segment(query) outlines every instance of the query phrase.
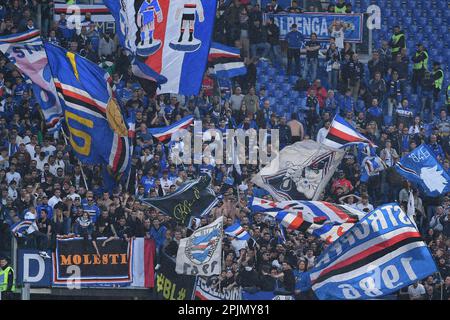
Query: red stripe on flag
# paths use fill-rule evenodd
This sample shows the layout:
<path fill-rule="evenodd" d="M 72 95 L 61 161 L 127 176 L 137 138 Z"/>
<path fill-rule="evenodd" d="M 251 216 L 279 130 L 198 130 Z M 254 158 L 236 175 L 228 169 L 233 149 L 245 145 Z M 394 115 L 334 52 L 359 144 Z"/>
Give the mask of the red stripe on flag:
<path fill-rule="evenodd" d="M 145 239 L 144 242 L 144 287 L 149 288 L 153 288 L 154 286 L 154 269 L 155 245 L 155 241 L 152 239 Z"/>
<path fill-rule="evenodd" d="M 363 259 L 367 257 L 372 254 L 394 245 L 396 243 L 408 238 L 413 237 L 420 237 L 420 234 L 417 232 L 404 232 L 385 241 L 377 244 L 359 253 L 354 255 L 347 259 L 329 268 L 323 270 L 320 274 L 317 279 L 322 276 L 334 270 L 342 268 L 346 266 L 350 265 L 355 262 Z"/>
<path fill-rule="evenodd" d="M 122 140 L 118 135 L 116 135 L 117 139 L 117 149 L 116 147 L 113 163 L 113 172 L 117 172 L 118 168 L 119 170 L 118 166 L 122 152 L 123 147 Z"/>
<path fill-rule="evenodd" d="M 349 216 L 338 207 L 333 205 L 333 204 L 326 202 L 323 203 L 323 204 L 334 212 L 340 218 L 344 221 L 348 221 L 349 220 Z"/>
<path fill-rule="evenodd" d="M 363 139 L 359 137 L 350 135 L 342 131 L 341 131 L 334 127 L 330 127 L 329 133 L 334 135 L 344 140 L 351 142 L 366 141 L 366 139 Z"/>
<path fill-rule="evenodd" d="M 155 23 L 154 38 L 160 40 L 161 44 L 160 49 L 156 51 L 153 55 L 151 55 L 146 59 L 145 63 L 157 73 L 161 73 L 162 67 L 162 61 L 163 49 L 165 45 L 167 23 L 168 19 L 169 5 L 172 4 L 172 1 L 160 1 L 159 3 L 163 19 L 161 23 Z M 168 39 L 166 40 L 170 41 L 173 39 Z M 179 29 L 176 30 L 179 31 Z"/>
<path fill-rule="evenodd" d="M 300 214 L 302 213 L 298 214 L 290 224 L 288 227 L 288 229 L 292 230 L 296 230 L 297 229 L 303 224 L 304 220 L 302 214 Z"/>

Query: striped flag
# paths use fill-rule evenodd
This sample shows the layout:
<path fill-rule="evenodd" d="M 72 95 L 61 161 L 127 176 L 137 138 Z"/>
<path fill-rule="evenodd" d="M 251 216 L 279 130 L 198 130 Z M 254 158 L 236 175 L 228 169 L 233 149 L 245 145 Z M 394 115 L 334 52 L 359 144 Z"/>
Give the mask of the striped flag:
<path fill-rule="evenodd" d="M 56 89 L 52 79 L 47 57 L 40 34 L 39 30 L 35 29 L 24 32 L 0 37 L 0 49 L 4 54 L 18 69 L 24 76 L 28 77 L 32 84 L 32 89 L 36 100 L 39 104 L 39 110 L 42 114 L 45 121 L 46 130 L 51 133 L 59 130 L 63 116 L 62 107 L 57 95 Z"/>
<path fill-rule="evenodd" d="M 391 203 L 379 207 L 368 214 L 350 230 L 327 248 L 318 259 L 314 268 L 302 275 L 300 282 L 302 291 L 312 288 L 317 297 L 322 300 L 339 300 L 372 299 L 381 297 L 396 292 L 402 288 L 416 282 L 437 271 L 436 265 L 427 246 L 423 241 L 417 229 L 397 203 Z"/>
<path fill-rule="evenodd" d="M 322 143 L 327 146 L 338 149 L 340 148 L 344 148 L 351 145 L 361 143 L 366 143 L 372 146 L 376 146 L 374 143 L 361 134 L 350 124 L 346 120 L 340 116 L 336 115 L 332 122 L 328 132 Z"/>
<path fill-rule="evenodd" d="M 224 230 L 225 234 L 232 236 L 238 239 L 239 240 L 249 240 L 250 238 L 250 234 L 238 223 L 234 223 L 234 224 L 228 227 Z"/>
<path fill-rule="evenodd" d="M 19 237 L 24 237 L 38 229 L 35 220 L 31 219 L 28 219 L 21 221 L 14 224 L 10 227 L 11 232 Z"/>
<path fill-rule="evenodd" d="M 132 287 L 137 287 L 154 288 L 154 260 L 156 252 L 155 240 L 151 239 L 138 238 L 132 239 L 132 252 L 131 256 L 132 258 L 133 280 L 131 284 Z"/>
<path fill-rule="evenodd" d="M 148 129 L 148 132 L 154 137 L 163 143 L 168 142 L 173 134 L 179 130 L 188 128 L 194 121 L 194 117 L 191 115 L 189 115 L 174 123 L 170 125 L 165 127 L 153 128 Z"/>
<path fill-rule="evenodd" d="M 254 197 L 249 202 L 250 209 L 254 212 L 262 212 L 270 215 L 276 219 L 287 229 L 294 230 L 306 231 L 330 243 L 334 241 L 342 235 L 366 214 L 347 205 L 340 205 L 322 201 L 299 201 L 295 200 L 276 202 Z"/>
<path fill-rule="evenodd" d="M 234 47 L 230 47 L 216 42 L 211 43 L 210 51 L 208 57 L 209 66 L 212 66 L 214 70 L 213 72 L 217 77 L 224 78 L 230 78 L 246 74 L 247 73 L 247 69 L 240 55 L 240 49 Z"/>

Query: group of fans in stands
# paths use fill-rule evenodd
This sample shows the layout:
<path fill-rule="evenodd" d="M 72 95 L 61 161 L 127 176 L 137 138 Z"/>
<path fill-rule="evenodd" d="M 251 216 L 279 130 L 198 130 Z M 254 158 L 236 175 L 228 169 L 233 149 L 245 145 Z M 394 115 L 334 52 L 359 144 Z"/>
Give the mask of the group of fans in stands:
<path fill-rule="evenodd" d="M 30 86 L 4 56 L 0 58 L 0 251 L 8 255 L 13 237 L 9 227 L 22 219 L 35 219 L 39 230 L 18 240 L 20 246 L 37 248 L 41 250 L 54 249 L 57 238 L 78 235 L 94 241 L 98 237 L 127 240 L 133 237 L 145 237 L 154 239 L 158 248 L 175 257 L 180 239 L 190 235 L 194 229 L 212 222 L 217 216 L 224 215 L 226 226 L 238 221 L 252 236 L 247 248 L 238 250 L 232 246 L 231 237 L 225 237 L 223 270 L 216 285 L 222 291 L 237 285 L 252 290 L 276 291 L 294 295 L 299 299 L 313 298 L 297 291 L 297 280 L 301 273 L 313 267 L 326 244 L 313 236 L 296 231 L 282 232 L 277 223 L 261 214 L 252 214 L 248 208 L 247 196 L 271 198 L 266 192 L 249 181 L 260 168 L 256 165 L 242 165 L 242 184 L 236 183 L 226 165 L 215 165 L 208 162 L 201 165 L 177 165 L 170 159 L 168 146 L 160 143 L 148 133 L 148 128 L 170 124 L 179 116 L 190 114 L 203 123 L 203 128 L 258 128 L 279 129 L 281 146 L 308 139 L 321 140 L 335 114 L 341 115 L 378 146 L 377 152 L 389 167 L 366 182 L 361 182 L 361 150 L 355 148 L 347 153 L 340 167 L 324 192 L 323 200 L 338 203 L 345 203 L 367 212 L 380 204 L 396 201 L 406 208 L 410 189 L 414 195 L 417 224 L 439 267 L 440 276 L 432 276 L 412 287 L 405 294 L 412 299 L 440 299 L 450 298 L 450 202 L 448 197 L 432 198 L 424 196 L 394 170 L 393 165 L 404 155 L 422 143 L 428 144 L 445 167 L 449 168 L 450 143 L 450 121 L 447 114 L 448 100 L 443 91 L 443 71 L 437 61 L 430 70 L 431 58 L 421 43 L 415 52 L 405 46 L 405 35 L 397 26 L 391 39 L 378 43 L 368 64 L 368 75 L 353 47 L 342 39 L 339 25 L 333 26 L 334 37 L 324 50 L 313 37 L 301 49 L 297 43 L 302 36 L 293 25 L 287 39 L 287 59 L 281 59 L 278 27 L 271 21 L 263 23 L 261 8 L 246 1 L 233 0 L 230 4 L 220 0 L 214 34 L 215 41 L 240 46 L 248 71 L 247 75 L 233 79 L 234 88 L 231 94 L 218 88 L 213 78 L 206 73 L 200 95 L 193 97 L 166 95 L 149 97 L 135 78 L 113 32 L 102 32 L 86 13 L 80 30 L 69 29 L 64 13 L 56 23 L 46 9 L 41 17 L 42 35 L 47 41 L 63 46 L 97 63 L 111 74 L 118 98 L 126 114 L 134 113 L 136 118 L 136 133 L 130 178 L 110 194 L 104 188 L 101 166 L 83 165 L 75 158 L 70 146 L 60 132 L 50 136 L 43 130 L 42 119 Z M 144 198 L 162 196 L 173 192 L 180 184 L 201 174 L 211 174 L 214 190 L 223 197 L 211 214 L 188 228 L 176 224 L 170 218 L 139 202 Z M 255 89 L 258 62 L 262 59 L 279 68 L 287 67 L 291 74 L 302 75 L 296 87 L 306 98 L 289 117 L 275 112 L 275 106 L 269 102 L 266 88 Z M 0 36 L 35 28 L 37 5 L 51 9 L 51 1 L 0 1 Z M 285 11 L 273 0 L 265 7 L 265 12 L 304 12 L 295 0 Z M 328 8 L 328 12 L 351 13 L 352 7 L 340 0 Z M 416 105 L 411 105 L 407 98 L 408 86 L 421 97 Z M 325 68 L 329 75 L 327 85 L 322 85 L 317 68 Z M 305 65 L 301 65 L 299 57 L 306 53 Z"/>

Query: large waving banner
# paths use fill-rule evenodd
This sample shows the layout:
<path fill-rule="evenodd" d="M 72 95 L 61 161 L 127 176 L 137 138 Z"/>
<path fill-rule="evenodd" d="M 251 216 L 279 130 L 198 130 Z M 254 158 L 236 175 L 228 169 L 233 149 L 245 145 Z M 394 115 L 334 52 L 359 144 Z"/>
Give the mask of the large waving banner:
<path fill-rule="evenodd" d="M 302 33 L 306 38 L 310 38 L 312 33 L 316 33 L 319 41 L 328 41 L 330 37 L 329 27 L 332 25 L 333 21 L 342 21 L 346 27 L 344 37 L 346 41 L 350 42 L 361 43 L 363 39 L 363 14 L 341 14 L 319 13 L 314 13 L 292 14 L 286 13 L 288 14 L 264 14 L 264 19 L 274 18 L 275 23 L 280 29 L 280 39 L 284 40 L 287 34 L 290 30 L 291 25 L 295 23 L 298 27 L 298 31 Z"/>
<path fill-rule="evenodd" d="M 422 144 L 400 159 L 400 160 L 395 166 L 395 168 L 399 174 L 419 187 L 427 196 L 436 197 L 450 191 L 450 175 L 442 166 L 439 162 L 434 153 L 426 144 Z"/>
<path fill-rule="evenodd" d="M 423 241 L 420 234 L 415 226 L 408 217 L 396 203 L 390 203 L 377 208 L 367 215 L 363 219 L 327 248 L 319 258 L 314 268 L 301 279 L 301 290 L 312 289 L 320 300 L 329 300 L 374 299 L 393 293 L 437 271 L 435 263 L 427 246 Z"/>
<path fill-rule="evenodd" d="M 175 261 L 162 252 L 160 262 L 161 268 L 157 272 L 155 284 L 155 292 L 158 300 L 191 300 L 195 284 L 196 276 L 184 275 L 180 275 L 175 272 Z"/>
<path fill-rule="evenodd" d="M 185 95 L 194 95 L 198 94 L 206 67 L 215 16 L 216 0 L 104 0 L 105 4 L 110 10 L 116 21 L 116 27 L 121 45 L 144 61 L 152 69 L 167 79 L 166 83 L 162 84 L 158 93 L 177 93 Z"/>
<path fill-rule="evenodd" d="M 223 216 L 221 216 L 212 223 L 204 227 L 195 230 L 190 237 L 181 239 L 179 243 L 176 260 L 176 267 L 175 271 L 179 274 L 188 274 L 193 275 L 208 276 L 221 273 L 222 248 Z"/>
<path fill-rule="evenodd" d="M 58 130 L 60 126 L 60 122 L 62 118 L 62 109 L 59 101 L 54 83 L 52 79 L 52 74 L 49 67 L 46 54 L 39 30 L 32 30 L 21 33 L 18 33 L 6 36 L 0 37 L 0 49 L 11 62 L 19 69 L 21 73 L 30 78 L 34 95 L 40 107 L 45 120 L 47 131 L 52 132 Z"/>
<path fill-rule="evenodd" d="M 311 140 L 305 140 L 288 146 L 282 149 L 278 157 L 272 160 L 269 166 L 265 167 L 257 174 L 252 178 L 252 182 L 271 193 L 274 198 L 279 201 L 288 200 L 318 200 L 321 196 L 323 190 L 333 175 L 345 154 L 343 150 L 334 149 Z"/>
<path fill-rule="evenodd" d="M 84 240 L 80 238 L 75 238 L 71 239 L 61 239 L 57 241 L 57 247 L 53 257 L 53 286 L 67 286 L 68 284 L 86 286 L 117 286 L 115 285 L 127 286 L 131 284 L 132 280 L 132 243 L 121 240 L 112 240 L 103 247 L 102 244 L 105 239 L 97 239 L 97 246 L 100 250 L 100 256 L 98 256 L 92 242 L 87 247 Z"/>

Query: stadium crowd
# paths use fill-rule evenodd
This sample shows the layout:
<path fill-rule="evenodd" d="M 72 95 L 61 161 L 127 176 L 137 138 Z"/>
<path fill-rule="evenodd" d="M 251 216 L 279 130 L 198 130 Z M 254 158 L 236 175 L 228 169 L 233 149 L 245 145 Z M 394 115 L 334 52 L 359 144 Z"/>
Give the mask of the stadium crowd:
<path fill-rule="evenodd" d="M 331 28 L 334 36 L 324 49 L 314 37 L 307 41 L 293 24 L 284 44 L 278 40 L 279 30 L 272 20 L 263 23 L 262 12 L 304 12 L 295 0 L 290 8 L 283 8 L 273 0 L 263 9 L 247 0 L 219 1 L 214 36 L 215 41 L 240 47 L 248 73 L 232 80 L 232 92 L 220 88 L 212 75 L 205 74 L 201 92 L 195 98 L 172 95 L 148 96 L 135 78 L 113 32 L 102 32 L 87 13 L 79 30 L 69 29 L 64 13 L 53 22 L 52 1 L 4 1 L 0 2 L 0 36 L 36 28 L 37 8 L 41 4 L 41 35 L 48 41 L 65 47 L 100 65 L 111 74 L 118 98 L 126 114 L 135 113 L 136 132 L 130 177 L 110 194 L 104 189 L 101 166 L 83 165 L 78 161 L 62 132 L 51 135 L 44 131 L 42 117 L 29 84 L 3 55 L 0 59 L 0 251 L 9 255 L 12 237 L 10 226 L 23 219 L 36 219 L 39 230 L 18 240 L 20 246 L 37 248 L 41 250 L 54 249 L 57 238 L 78 235 L 91 239 L 98 237 L 117 238 L 148 237 L 154 239 L 158 248 L 175 257 L 180 239 L 190 235 L 193 229 L 206 225 L 222 214 L 228 226 L 237 221 L 253 236 L 247 247 L 239 249 L 231 237 L 225 237 L 223 270 L 215 284 L 221 291 L 239 285 L 250 291 L 261 290 L 295 294 L 298 299 L 313 298 L 297 290 L 296 281 L 302 272 L 312 268 L 327 244 L 313 236 L 295 231 L 282 232 L 277 224 L 260 213 L 254 214 L 248 209 L 247 196 L 271 198 L 266 192 L 249 181 L 260 167 L 256 165 L 242 165 L 242 182 L 238 183 L 227 165 L 215 165 L 207 161 L 201 165 L 177 165 L 170 159 L 168 146 L 160 143 L 148 133 L 147 128 L 167 125 L 190 113 L 207 128 L 280 129 L 280 147 L 307 139 L 322 140 L 335 114 L 341 115 L 378 146 L 376 151 L 389 167 L 365 182 L 361 181 L 361 150 L 354 148 L 349 151 L 324 193 L 323 200 L 350 205 L 366 212 L 381 204 L 396 201 L 406 208 L 410 190 L 414 195 L 417 224 L 437 263 L 440 272 L 409 288 L 404 297 L 412 299 L 433 299 L 450 298 L 450 200 L 448 196 L 428 198 L 400 176 L 393 167 L 400 158 L 422 143 L 429 145 L 447 170 L 450 165 L 448 100 L 443 89 L 443 72 L 424 47 L 406 48 L 405 36 L 399 27 L 394 28 L 392 39 L 374 44 L 375 50 L 369 60 L 367 74 L 357 51 L 344 39 L 343 26 L 336 22 Z M 185 181 L 205 173 L 211 174 L 214 188 L 221 200 L 208 216 L 188 228 L 176 224 L 168 217 L 141 203 L 142 198 L 168 195 Z M 275 106 L 267 99 L 267 89 L 262 86 L 256 90 L 258 66 L 265 62 L 299 77 L 296 88 L 304 98 L 290 115 L 277 114 Z M 328 12 L 353 12 L 351 7 L 340 0 L 328 7 Z M 420 95 L 419 104 L 411 105 L 405 95 L 409 86 Z"/>

